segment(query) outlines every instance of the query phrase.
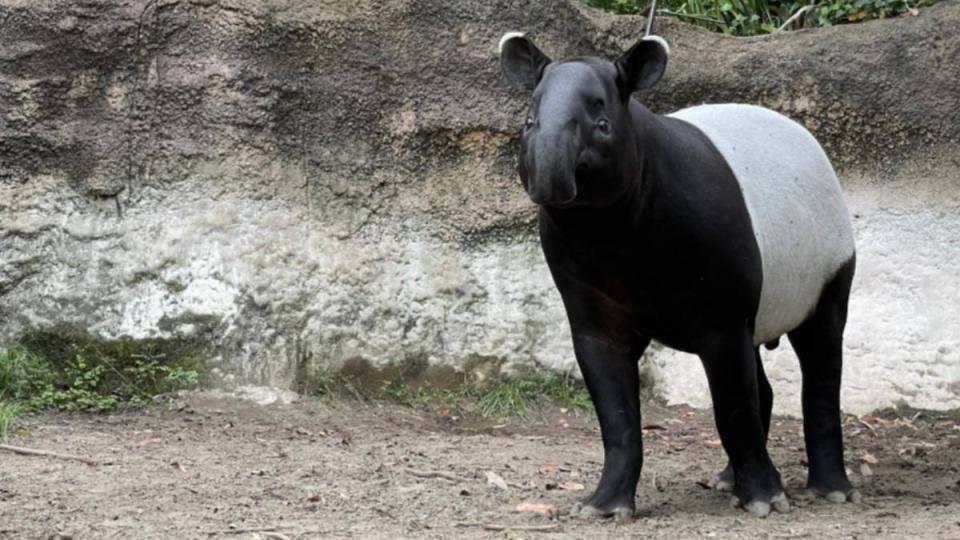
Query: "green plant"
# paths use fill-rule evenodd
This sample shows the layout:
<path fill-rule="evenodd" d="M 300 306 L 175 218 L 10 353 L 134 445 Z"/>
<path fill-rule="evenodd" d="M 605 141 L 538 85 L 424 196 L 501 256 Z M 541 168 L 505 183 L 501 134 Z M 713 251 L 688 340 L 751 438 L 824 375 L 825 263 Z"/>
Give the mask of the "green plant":
<path fill-rule="evenodd" d="M 569 372 L 565 372 L 549 371 L 544 377 L 543 387 L 546 395 L 558 404 L 571 408 L 583 410 L 590 410 L 593 406 L 590 396 L 583 382 L 577 379 Z"/>
<path fill-rule="evenodd" d="M 562 406 L 585 410 L 592 407 L 592 402 L 582 382 L 576 380 L 571 374 L 548 371 L 544 374 L 522 377 L 507 377 L 496 381 L 492 384 L 479 390 L 478 402 L 481 415 L 490 416 L 523 415 L 526 409 L 535 404 L 550 400 Z"/>
<path fill-rule="evenodd" d="M 5 440 L 9 430 L 13 425 L 15 421 L 22 413 L 24 409 L 23 406 L 15 402 L 9 402 L 0 400 L 0 441 Z"/>
<path fill-rule="evenodd" d="M 56 379 L 55 371 L 50 364 L 41 357 L 21 345 L 14 345 L 4 351 L 0 352 L 0 401 L 28 403 L 35 399 L 53 385 Z"/>
<path fill-rule="evenodd" d="M 113 343 L 99 344 L 90 341 L 71 345 L 65 353 L 55 360 L 41 355 L 22 345 L 15 345 L 0 354 L 0 400 L 16 404 L 25 409 L 54 409 L 76 411 L 106 411 L 120 406 L 139 407 L 149 403 L 155 396 L 196 386 L 199 377 L 195 370 L 169 363 L 165 355 L 149 344 L 136 352 L 128 345 L 118 346 Z"/>
<path fill-rule="evenodd" d="M 745 36 L 771 33 L 788 23 L 791 28 L 826 26 L 916 13 L 916 8 L 932 5 L 940 0 L 919 0 L 912 4 L 907 0 L 811 0 L 807 1 L 785 0 L 660 0 L 657 6 L 657 14 L 677 17 L 712 30 L 735 35 Z M 584 0 L 586 4 L 620 14 L 636 14 L 647 8 L 650 0 Z"/>
<path fill-rule="evenodd" d="M 533 381 L 528 379 L 506 379 L 497 382 L 481 391 L 479 398 L 479 406 L 481 414 L 485 416 L 495 416 L 522 415 L 528 407 L 539 400 L 541 396 L 538 392 L 537 384 Z"/>

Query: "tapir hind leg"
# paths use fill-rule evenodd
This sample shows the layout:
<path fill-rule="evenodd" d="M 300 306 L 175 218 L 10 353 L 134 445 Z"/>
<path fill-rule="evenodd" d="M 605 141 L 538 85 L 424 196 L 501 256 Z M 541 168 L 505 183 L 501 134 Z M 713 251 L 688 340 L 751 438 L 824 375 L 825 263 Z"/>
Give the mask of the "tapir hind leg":
<path fill-rule="evenodd" d="M 852 258 L 825 288 L 814 314 L 800 326 L 788 334 L 791 342 L 799 358 L 802 374 L 802 405 L 806 450 L 809 464 L 808 489 L 835 502 L 857 501 L 861 496 L 853 488 L 846 474 L 844 463 L 840 406 L 840 396 L 842 365 L 842 337 L 846 321 L 848 300 L 855 264 Z"/>
<path fill-rule="evenodd" d="M 763 429 L 765 443 L 769 436 L 769 428 L 772 414 L 773 394 L 772 388 L 765 373 L 760 354 L 759 348 L 755 348 L 756 369 L 758 384 L 759 412 Z M 734 487 L 734 470 L 731 462 L 728 460 L 727 466 L 714 477 L 710 483 L 713 488 L 722 491 L 732 491 Z"/>
<path fill-rule="evenodd" d="M 700 355 L 706 371 L 713 400 L 715 419 L 722 443 L 730 459 L 734 473 L 734 484 L 733 491 L 743 506 L 752 513 L 761 516 L 767 515 L 772 508 L 781 511 L 789 510 L 789 504 L 783 492 L 780 476 L 773 465 L 767 452 L 765 420 L 761 414 L 756 349 L 753 345 L 750 333 L 745 327 L 706 338 L 704 347 Z"/>

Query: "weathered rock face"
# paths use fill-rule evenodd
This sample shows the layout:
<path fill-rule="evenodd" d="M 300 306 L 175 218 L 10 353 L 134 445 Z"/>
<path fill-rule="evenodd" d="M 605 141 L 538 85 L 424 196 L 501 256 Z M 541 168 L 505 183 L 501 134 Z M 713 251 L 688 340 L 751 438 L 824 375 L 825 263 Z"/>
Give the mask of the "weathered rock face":
<path fill-rule="evenodd" d="M 563 310 L 542 260 L 535 234 L 535 212 L 515 180 L 516 135 L 527 99 L 501 82 L 495 44 L 504 30 L 526 30 L 554 57 L 618 53 L 640 35 L 642 18 L 610 16 L 570 2 L 472 2 L 453 0 L 247 0 L 170 0 L 71 2 L 0 0 L 0 345 L 33 330 L 66 323 L 103 337 L 199 337 L 210 343 L 208 363 L 223 386 L 250 383 L 289 387 L 305 368 L 360 358 L 382 364 L 466 366 L 478 362 L 570 368 L 574 365 Z M 838 163 L 857 226 L 859 265 L 847 341 L 845 405 L 859 411 L 903 398 L 919 406 L 960 407 L 960 243 L 960 122 L 958 4 L 944 3 L 913 18 L 750 39 L 728 38 L 662 18 L 658 25 L 674 51 L 666 78 L 644 101 L 658 112 L 706 101 L 753 102 L 779 109 L 808 125 Z M 650 354 L 667 398 L 703 404 L 705 383 L 693 358 L 657 350 Z M 784 348 L 774 353 L 769 368 L 781 410 L 797 411 L 799 387 L 795 358 Z"/>

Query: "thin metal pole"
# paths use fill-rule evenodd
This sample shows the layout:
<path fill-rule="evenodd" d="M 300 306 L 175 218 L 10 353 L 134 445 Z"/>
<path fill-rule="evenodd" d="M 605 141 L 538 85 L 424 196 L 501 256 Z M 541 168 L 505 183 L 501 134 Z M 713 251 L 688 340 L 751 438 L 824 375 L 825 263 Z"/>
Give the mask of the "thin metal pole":
<path fill-rule="evenodd" d="M 655 16 L 656 10 L 656 0 L 651 0 L 650 9 L 649 7 L 648 13 L 645 32 L 645 37 L 650 36 Z"/>

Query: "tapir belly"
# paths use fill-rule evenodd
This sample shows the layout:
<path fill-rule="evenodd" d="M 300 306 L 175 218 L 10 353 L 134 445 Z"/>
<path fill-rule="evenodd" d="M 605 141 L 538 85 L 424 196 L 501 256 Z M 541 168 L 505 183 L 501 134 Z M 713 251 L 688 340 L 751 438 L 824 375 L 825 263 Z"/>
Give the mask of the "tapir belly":
<path fill-rule="evenodd" d="M 755 323 L 754 344 L 771 341 L 800 325 L 815 309 L 823 289 L 841 267 L 853 257 L 855 250 L 851 223 L 836 174 L 822 148 L 809 132 L 799 124 L 771 110 L 749 105 L 724 104 L 699 106 L 681 110 L 670 115 L 694 125 L 704 133 L 726 161 L 740 185 L 762 261 L 762 289 Z"/>

